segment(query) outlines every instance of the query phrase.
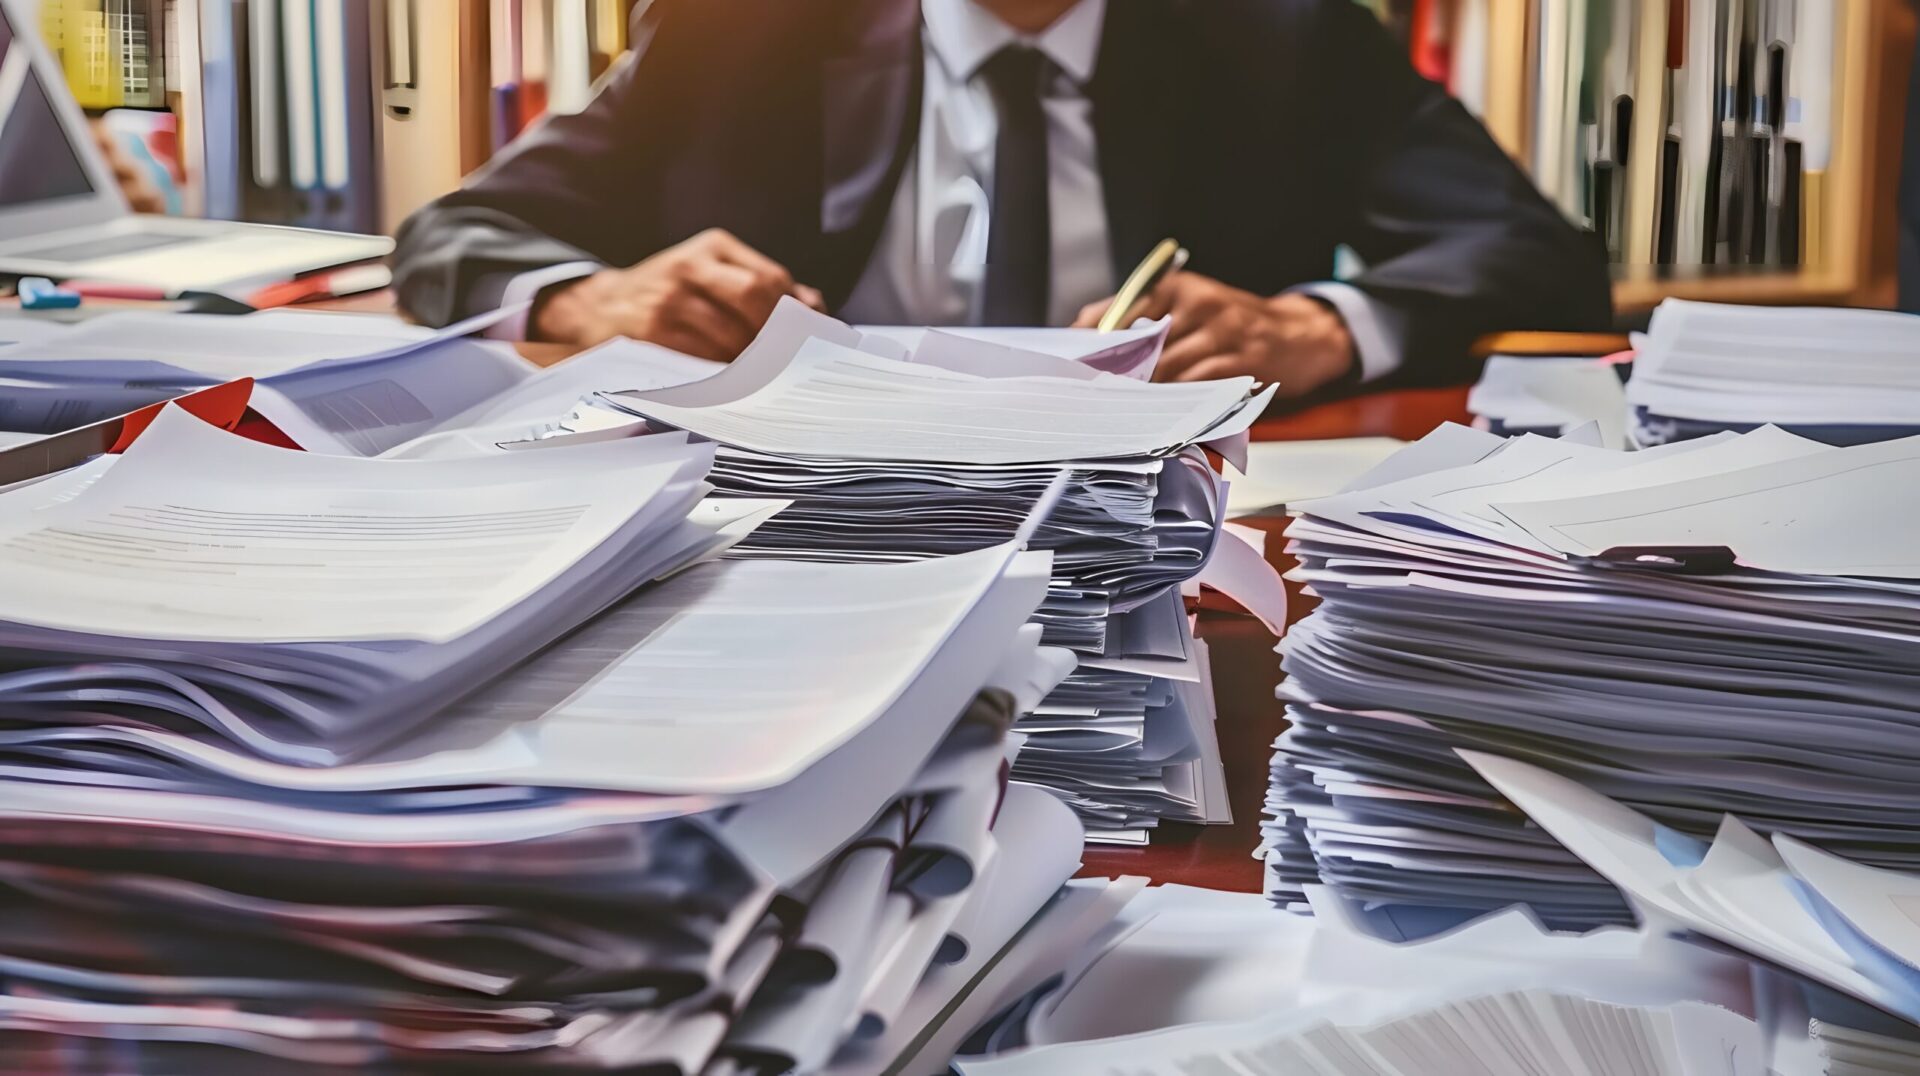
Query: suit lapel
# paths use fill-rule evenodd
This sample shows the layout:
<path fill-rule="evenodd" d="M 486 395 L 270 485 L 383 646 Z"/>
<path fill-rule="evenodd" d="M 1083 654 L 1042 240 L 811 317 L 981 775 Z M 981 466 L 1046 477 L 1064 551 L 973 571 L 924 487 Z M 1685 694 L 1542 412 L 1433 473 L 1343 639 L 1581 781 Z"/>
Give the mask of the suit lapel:
<path fill-rule="evenodd" d="M 845 47 L 826 58 L 822 74 L 822 109 L 823 165 L 820 227 L 835 279 L 824 282 L 830 304 L 837 306 L 852 291 L 877 242 L 892 196 L 917 136 L 921 96 L 922 65 L 919 0 L 858 0 L 850 5 Z"/>
<path fill-rule="evenodd" d="M 1108 6 L 1099 59 L 1089 91 L 1105 198 L 1115 281 L 1123 280 L 1156 243 L 1168 237 L 1172 224 L 1174 151 L 1178 82 L 1173 70 L 1169 45 L 1178 29 L 1176 18 L 1164 0 L 1113 0 Z"/>

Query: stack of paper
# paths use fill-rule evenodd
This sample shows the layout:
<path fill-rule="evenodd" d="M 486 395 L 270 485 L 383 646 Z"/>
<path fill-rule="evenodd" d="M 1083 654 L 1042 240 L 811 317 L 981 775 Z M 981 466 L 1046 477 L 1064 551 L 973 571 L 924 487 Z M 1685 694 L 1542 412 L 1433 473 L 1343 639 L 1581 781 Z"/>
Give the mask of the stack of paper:
<path fill-rule="evenodd" d="M 0 1069 L 197 1072 L 397 1068 L 409 1071 L 817 1071 L 854 1052 L 848 1072 L 880 1072 L 912 1048 L 919 1028 L 965 1006 L 977 969 L 997 961 L 1077 867 L 1081 832 L 1070 812 L 1042 792 L 1005 788 L 1009 726 L 1072 666 L 1027 625 L 1052 579 L 1051 557 L 1009 544 L 901 565 L 709 562 L 637 591 L 635 586 L 740 537 L 765 511 L 741 502 L 688 513 L 709 453 L 673 435 L 441 462 L 325 458 L 252 445 L 169 412 L 124 456 L 0 496 L 8 553 L 36 564 L 6 595 L 0 785 Z"/>
<path fill-rule="evenodd" d="M 1632 435 L 1640 444 L 1660 444 L 1725 430 L 1745 431 L 1769 422 L 1825 443 L 1848 446 L 1920 433 L 1920 365 L 1913 360 L 1920 347 L 1920 317 L 1890 311 L 1733 306 L 1668 300 L 1656 311 L 1647 334 L 1640 340 L 1626 397 L 1632 409 Z"/>
<path fill-rule="evenodd" d="M 435 425 L 426 432 L 379 453 L 385 459 L 456 458 L 531 447 L 529 443 L 567 437 L 573 441 L 611 439 L 639 433 L 638 421 L 590 406 L 599 392 L 615 387 L 622 389 L 666 388 L 705 379 L 725 368 L 722 364 L 689 356 L 654 345 L 626 339 L 617 339 L 548 366 Z"/>
<path fill-rule="evenodd" d="M 505 345 L 467 338 L 516 311 L 506 309 L 434 333 L 387 319 L 330 314 L 273 312 L 244 316 L 120 313 L 87 322 L 51 339 L 0 346 L 0 430 L 56 432 L 121 414 L 190 391 L 244 377 L 256 378 L 253 406 L 307 450 L 369 456 L 428 433 L 533 376 L 534 368 Z"/>
<path fill-rule="evenodd" d="M 1445 431 L 1388 461 L 1398 479 L 1304 505 L 1290 532 L 1302 579 L 1324 602 L 1282 645 L 1292 728 L 1278 741 L 1265 844 L 1274 899 L 1297 904 L 1303 885 L 1321 880 L 1372 910 L 1380 930 L 1412 936 L 1521 899 L 1551 925 L 1577 927 L 1629 919 L 1618 892 L 1540 829 L 1525 824 L 1454 752 L 1466 747 L 1538 762 L 1644 811 L 1677 833 L 1708 836 L 1725 813 L 1883 869 L 1920 870 L 1920 751 L 1912 702 L 1920 688 L 1920 570 L 1908 500 L 1889 495 L 1920 480 L 1920 438 L 1838 449 L 1765 427 L 1626 454 L 1532 435 L 1506 441 Z"/>
<path fill-rule="evenodd" d="M 1876 1076 L 1920 1070 L 1920 1039 L 1911 1033 L 1904 1037 L 1859 1030 L 1824 1021 L 1814 1021 L 1813 1035 L 1822 1059 L 1826 1076 Z"/>
<path fill-rule="evenodd" d="M 1722 817 L 1712 843 L 1678 835 L 1647 816 L 1547 770 L 1510 759 L 1466 751 L 1463 755 L 1477 773 L 1584 861 L 1621 888 L 1649 923 L 1693 933 L 1911 1022 L 1920 1023 L 1920 989 L 1912 970 L 1920 963 L 1920 874 L 1882 871 L 1845 859 L 1779 832 L 1766 839 L 1732 815 Z"/>
<path fill-rule="evenodd" d="M 876 346 L 855 330 L 791 303 L 782 306 L 752 347 L 720 375 L 681 388 L 607 395 L 606 402 L 661 429 L 684 430 L 720 443 L 712 481 L 727 495 L 795 502 L 733 551 L 735 556 L 854 563 L 905 561 L 981 548 L 1013 537 L 1044 493 L 1066 474 L 1065 494 L 1032 534 L 1033 545 L 1054 551 L 1056 578 L 1037 617 L 1048 642 L 1081 654 L 1081 668 L 1021 726 L 1031 737 L 1015 776 L 1054 789 L 1069 800 L 1100 839 L 1139 841 L 1158 819 L 1217 820 L 1224 797 L 1203 795 L 1195 772 L 1212 742 L 1210 693 L 1198 691 L 1200 656 L 1176 588 L 1200 573 L 1214 553 L 1223 506 L 1221 483 L 1197 445 L 1216 442 L 1236 453 L 1269 394 L 1254 395 L 1251 380 L 1158 386 L 1052 356 L 930 331 L 904 359 L 862 349 L 898 352 L 908 345 L 890 336 Z"/>
<path fill-rule="evenodd" d="M 288 451 L 236 438 L 170 406 L 130 451 L 5 495 L 0 538 L 11 571 L 0 601 L 0 646 L 8 654 L 0 701 L 84 721 L 107 715 L 299 764 L 332 764 L 378 747 L 571 629 L 640 584 L 711 550 L 715 536 L 686 518 L 703 494 L 712 448 L 669 439 L 582 446 L 563 460 L 552 452 L 406 465 Z"/>
<path fill-rule="evenodd" d="M 1507 437 L 1531 432 L 1557 438 L 1589 423 L 1598 423 L 1602 445 L 1609 448 L 1624 448 L 1628 411 L 1621 376 L 1623 368 L 1607 361 L 1583 358 L 1539 358 L 1496 355 L 1490 358 L 1468 398 L 1468 410 L 1490 431 Z"/>

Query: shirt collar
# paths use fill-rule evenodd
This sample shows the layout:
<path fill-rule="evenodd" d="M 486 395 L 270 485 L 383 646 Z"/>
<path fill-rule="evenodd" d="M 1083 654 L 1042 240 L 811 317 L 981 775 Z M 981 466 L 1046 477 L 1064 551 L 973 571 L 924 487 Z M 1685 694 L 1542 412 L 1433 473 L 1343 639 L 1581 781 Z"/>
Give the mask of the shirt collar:
<path fill-rule="evenodd" d="M 928 41 L 944 67 L 960 80 L 970 79 L 992 56 L 1011 43 L 1024 42 L 1040 50 L 1073 81 L 1083 86 L 1091 79 L 1096 66 L 1108 0 L 1082 0 L 1039 35 L 1022 35 L 973 0 L 921 0 Z"/>

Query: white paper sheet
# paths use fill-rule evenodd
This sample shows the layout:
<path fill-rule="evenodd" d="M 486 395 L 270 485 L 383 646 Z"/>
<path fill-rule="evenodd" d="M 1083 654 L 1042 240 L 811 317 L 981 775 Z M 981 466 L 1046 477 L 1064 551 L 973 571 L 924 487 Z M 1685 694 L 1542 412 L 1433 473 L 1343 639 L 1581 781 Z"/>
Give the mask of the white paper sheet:
<path fill-rule="evenodd" d="M 1282 577 L 1264 555 L 1266 536 L 1264 532 L 1227 523 L 1216 541 L 1215 551 L 1197 578 L 1199 583 L 1228 597 L 1259 619 L 1269 632 L 1277 636 L 1286 633 L 1288 597 Z"/>
<path fill-rule="evenodd" d="M 442 430 L 488 426 L 510 422 L 545 422 L 562 416 L 596 392 L 665 388 L 703 380 L 726 368 L 724 364 L 696 358 L 648 343 L 619 338 L 544 369 L 512 389 L 458 415 L 443 426 Z"/>
<path fill-rule="evenodd" d="M 681 406 L 668 401 L 686 390 L 616 396 L 617 400 L 646 416 L 741 448 L 778 454 L 986 464 L 1012 464 L 1157 455 L 1198 439 L 1241 410 L 1253 385 L 1252 379 L 1172 385 L 1147 385 L 1110 375 L 1091 382 L 1057 378 L 980 378 L 877 358 L 817 338 L 808 340 L 790 362 L 763 385 L 709 406 Z M 737 366 L 701 384 L 718 398 L 737 386 L 727 384 Z M 738 379 L 745 385 L 757 371 L 749 370 Z"/>
<path fill-rule="evenodd" d="M 1888 496 L 1888 491 L 1920 488 L 1920 437 L 1796 456 L 1740 470 L 1657 486 L 1562 500 L 1500 505 L 1500 510 L 1553 549 L 1572 555 L 1594 555 L 1612 547 L 1663 546 L 1726 546 L 1746 565 L 1786 573 L 1920 579 L 1920 549 L 1910 538 L 1920 527 L 1920 499 Z"/>
<path fill-rule="evenodd" d="M 928 336 L 937 334 L 1024 352 L 1070 360 L 1106 372 L 1144 379 L 1151 376 L 1152 365 L 1160 350 L 1153 341 L 1165 331 L 1166 323 L 1143 321 L 1131 328 L 1107 333 L 1084 329 L 996 327 L 950 327 L 937 329 L 891 326 L 858 326 L 867 342 L 877 338 L 897 344 L 907 355 L 917 354 Z M 1111 360 L 1115 357 L 1132 357 L 1135 352 L 1146 355 L 1143 364 L 1116 366 Z"/>
<path fill-rule="evenodd" d="M 679 460 L 663 459 L 663 446 L 632 441 L 582 447 L 563 461 L 537 452 L 470 461 L 390 462 L 323 456 L 274 448 L 238 438 L 170 406 L 110 470 L 81 495 L 30 517 L 0 520 L 0 547 L 15 570 L 0 600 L 0 619 L 77 631 L 141 637 L 244 641 L 392 639 L 446 640 L 473 630 L 529 595 L 602 542 L 665 487 L 679 469 Z"/>
<path fill-rule="evenodd" d="M 1624 448 L 1628 409 L 1623 382 L 1613 365 L 1599 360 L 1501 356 L 1490 357 L 1467 402 L 1470 413 L 1519 429 L 1565 431 L 1588 422 L 1598 422 L 1603 446 L 1614 449 Z"/>
<path fill-rule="evenodd" d="M 37 344 L 53 342 L 70 332 L 73 325 L 48 319 L 22 315 L 0 316 L 0 346 L 15 344 Z"/>
<path fill-rule="evenodd" d="M 91 319 L 44 338 L 30 337 L 16 347 L 0 349 L 0 364 L 8 360 L 145 360 L 162 362 L 219 382 L 245 376 L 267 377 L 324 360 L 352 357 L 421 342 L 434 336 L 433 330 L 412 326 L 395 319 L 306 312 L 275 312 L 242 316 L 128 311 Z"/>
<path fill-rule="evenodd" d="M 1431 472 L 1467 465 L 1485 458 L 1507 445 L 1505 438 L 1454 423 L 1446 423 L 1345 485 L 1339 493 L 1376 488 Z"/>
<path fill-rule="evenodd" d="M 1772 308 L 1669 300 L 1661 305 L 1638 349 L 1634 372 L 1627 389 L 1628 402 L 1662 416 L 1732 424 L 1857 425 L 1920 426 L 1920 387 L 1912 357 L 1920 339 L 1920 318 L 1891 311 L 1814 308 Z"/>
<path fill-rule="evenodd" d="M 1794 942 L 1794 937 L 1817 927 L 1802 909 L 1801 922 L 1785 930 L 1776 925 L 1762 933 L 1749 931 L 1762 921 L 1757 913 L 1736 922 L 1691 895 L 1685 884 L 1688 870 L 1673 865 L 1658 849 L 1652 820 L 1549 771 L 1508 759 L 1462 750 L 1461 755 L 1486 780 L 1576 855 L 1628 894 L 1647 912 L 1803 975 L 1881 1008 L 1913 1018 L 1920 1005 L 1870 978 L 1851 965 L 1833 959 L 1837 950 L 1814 951 Z M 1723 900 L 1737 900 L 1739 891 L 1738 869 L 1729 867 L 1708 880 Z M 1776 921 L 1791 905 L 1775 901 L 1763 906 Z"/>
<path fill-rule="evenodd" d="M 591 406 L 597 392 L 671 387 L 706 379 L 723 368 L 723 364 L 695 358 L 650 344 L 619 339 L 551 366 L 439 423 L 428 432 L 380 453 L 388 459 L 448 459 L 530 447 L 554 447 L 547 442 L 564 437 L 569 444 L 612 438 L 643 430 L 638 419 Z"/>
<path fill-rule="evenodd" d="M 1912 968 L 1920 968 L 1920 877 L 1862 866 L 1784 835 L 1774 835 L 1773 845 L 1789 870 L 1830 905 L 1853 927 L 1878 947 Z"/>
<path fill-rule="evenodd" d="M 1248 474 L 1229 476 L 1228 516 L 1262 515 L 1282 510 L 1292 503 L 1336 494 L 1408 445 L 1394 438 L 1365 437 L 1333 440 L 1254 442 L 1248 450 Z"/>

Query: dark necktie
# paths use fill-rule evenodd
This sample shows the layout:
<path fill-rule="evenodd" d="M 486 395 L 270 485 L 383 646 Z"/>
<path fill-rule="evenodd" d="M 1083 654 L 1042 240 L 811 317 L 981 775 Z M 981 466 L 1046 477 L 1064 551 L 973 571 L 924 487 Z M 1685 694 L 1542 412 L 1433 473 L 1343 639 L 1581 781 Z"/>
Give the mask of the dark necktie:
<path fill-rule="evenodd" d="M 997 106 L 998 119 L 986 279 L 982 316 L 985 325 L 1045 326 L 1050 294 L 1050 253 L 1051 241 L 1047 128 L 1042 104 L 1043 80 L 1051 75 L 1051 63 L 1040 52 L 1022 45 L 1010 45 L 993 56 L 981 69 Z"/>

